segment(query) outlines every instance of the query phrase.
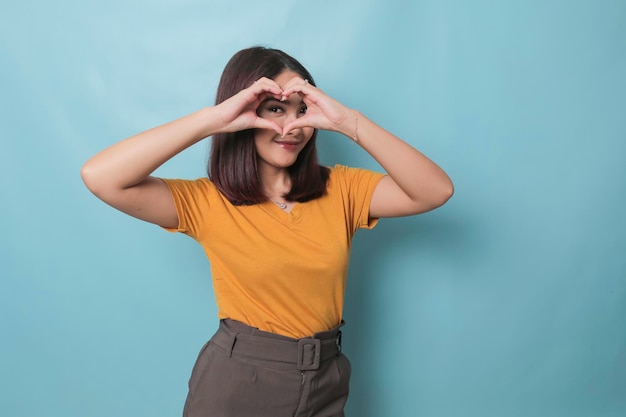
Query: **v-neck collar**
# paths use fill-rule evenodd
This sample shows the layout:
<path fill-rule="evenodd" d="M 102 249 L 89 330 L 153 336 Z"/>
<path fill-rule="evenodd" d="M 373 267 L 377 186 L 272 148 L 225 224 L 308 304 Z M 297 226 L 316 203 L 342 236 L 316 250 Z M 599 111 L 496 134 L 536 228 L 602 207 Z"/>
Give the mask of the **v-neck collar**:
<path fill-rule="evenodd" d="M 267 201 L 259 204 L 260 208 L 262 209 L 272 217 L 278 221 L 286 225 L 295 224 L 300 220 L 304 207 L 303 203 L 295 202 L 291 210 L 287 212 L 279 207 L 274 203 L 270 201 Z"/>

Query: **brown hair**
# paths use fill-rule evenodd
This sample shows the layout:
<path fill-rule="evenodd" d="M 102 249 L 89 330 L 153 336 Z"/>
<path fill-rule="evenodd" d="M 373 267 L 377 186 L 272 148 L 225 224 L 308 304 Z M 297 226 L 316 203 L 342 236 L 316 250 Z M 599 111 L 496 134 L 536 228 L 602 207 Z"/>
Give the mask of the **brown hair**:
<path fill-rule="evenodd" d="M 207 173 L 222 194 L 234 205 L 250 205 L 267 201 L 267 197 L 263 192 L 257 166 L 257 155 L 254 139 L 254 129 L 231 133 L 220 133 L 213 136 L 210 159 L 207 168 Z M 262 77 L 274 78 L 287 69 L 292 71 L 315 85 L 311 74 L 297 60 L 280 50 L 262 47 L 253 47 L 237 52 L 228 62 L 222 74 L 216 97 L 216 104 L 223 102 Z M 305 202 L 320 197 L 325 193 L 329 172 L 328 168 L 319 165 L 315 143 L 318 129 L 315 129 L 311 138 L 299 154 L 294 164 L 287 169 L 291 179 L 292 189 L 283 197 L 289 201 Z"/>

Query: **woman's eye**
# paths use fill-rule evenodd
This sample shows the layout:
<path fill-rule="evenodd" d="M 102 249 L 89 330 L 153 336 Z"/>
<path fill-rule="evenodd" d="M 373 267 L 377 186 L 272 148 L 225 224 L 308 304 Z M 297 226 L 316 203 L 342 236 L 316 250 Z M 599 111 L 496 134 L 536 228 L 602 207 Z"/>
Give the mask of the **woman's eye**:
<path fill-rule="evenodd" d="M 281 108 L 277 106 L 272 106 L 268 108 L 268 112 L 269 111 L 273 113 L 278 113 L 282 112 L 282 108 Z"/>
<path fill-rule="evenodd" d="M 302 114 L 306 114 L 307 110 L 307 108 L 308 107 L 304 106 L 300 109 L 299 113 Z"/>

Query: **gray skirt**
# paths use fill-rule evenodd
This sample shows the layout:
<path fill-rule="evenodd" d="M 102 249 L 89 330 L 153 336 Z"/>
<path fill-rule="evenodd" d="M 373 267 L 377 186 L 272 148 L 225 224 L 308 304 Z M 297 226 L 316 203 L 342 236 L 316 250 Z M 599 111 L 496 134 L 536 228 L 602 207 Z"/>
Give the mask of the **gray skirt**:
<path fill-rule="evenodd" d="M 327 332 L 315 334 L 312 338 L 296 339 L 261 331 L 236 321 L 227 319 L 221 321 L 218 331 L 201 350 L 189 380 L 189 391 L 183 413 L 183 417 L 344 417 L 343 410 L 348 397 L 351 368 L 348 360 L 341 350 L 341 325 Z"/>

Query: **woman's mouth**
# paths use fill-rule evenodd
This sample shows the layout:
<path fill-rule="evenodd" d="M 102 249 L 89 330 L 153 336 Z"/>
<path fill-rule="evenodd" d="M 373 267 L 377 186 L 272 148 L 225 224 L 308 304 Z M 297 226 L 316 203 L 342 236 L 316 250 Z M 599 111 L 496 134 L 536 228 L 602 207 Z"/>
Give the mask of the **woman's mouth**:
<path fill-rule="evenodd" d="M 299 142 L 289 141 L 275 141 L 277 142 L 275 143 L 284 149 L 291 151 L 293 151 L 297 149 L 299 144 Z"/>

